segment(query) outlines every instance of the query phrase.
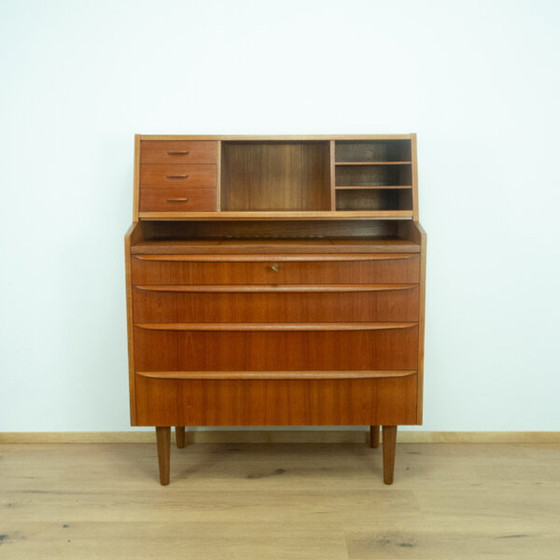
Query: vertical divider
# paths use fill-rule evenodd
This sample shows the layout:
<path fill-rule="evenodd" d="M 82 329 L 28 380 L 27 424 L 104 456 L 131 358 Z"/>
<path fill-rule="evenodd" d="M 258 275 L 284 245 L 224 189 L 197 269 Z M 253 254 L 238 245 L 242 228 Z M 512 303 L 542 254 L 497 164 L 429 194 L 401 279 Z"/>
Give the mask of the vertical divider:
<path fill-rule="evenodd" d="M 136 222 L 139 220 L 139 188 L 140 166 L 140 160 L 141 138 L 140 134 L 136 134 L 135 137 L 134 162 L 134 167 L 133 171 L 134 175 L 133 192 L 133 221 Z"/>
<path fill-rule="evenodd" d="M 413 220 L 418 222 L 419 218 L 418 189 L 417 155 L 416 135 L 414 132 L 411 136 L 411 151 L 412 173 L 412 200 Z"/>
<path fill-rule="evenodd" d="M 216 171 L 216 211 L 221 211 L 221 157 L 222 141 L 218 139 L 217 144 L 217 148 Z"/>
<path fill-rule="evenodd" d="M 335 162 L 335 141 L 330 139 L 329 144 L 330 166 L 330 201 L 331 199 L 330 208 L 331 212 L 336 210 L 336 185 Z"/>

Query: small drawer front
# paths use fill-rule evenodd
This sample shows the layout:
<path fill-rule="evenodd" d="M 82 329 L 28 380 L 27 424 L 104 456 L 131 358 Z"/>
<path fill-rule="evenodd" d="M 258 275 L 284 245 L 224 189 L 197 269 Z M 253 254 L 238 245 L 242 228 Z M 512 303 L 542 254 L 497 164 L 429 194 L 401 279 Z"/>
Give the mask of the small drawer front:
<path fill-rule="evenodd" d="M 190 163 L 210 163 L 215 164 L 217 161 L 217 147 L 218 143 L 214 141 L 150 141 L 146 140 L 141 142 L 140 163 L 171 163 L 175 164 Z"/>
<path fill-rule="evenodd" d="M 140 212 L 162 212 L 185 211 L 214 211 L 216 208 L 216 189 L 211 189 L 170 187 L 166 188 L 142 188 L 140 194 Z"/>
<path fill-rule="evenodd" d="M 216 188 L 216 166 L 204 164 L 185 164 L 177 165 L 155 164 L 141 165 L 140 178 L 140 184 L 141 188 L 153 187 L 162 188 L 181 186 L 193 188 Z"/>
<path fill-rule="evenodd" d="M 321 291 L 310 287 L 294 288 L 299 291 L 281 291 L 272 287 L 267 289 L 256 286 L 242 287 L 237 291 L 233 288 L 226 292 L 224 287 L 214 286 L 175 287 L 181 291 L 174 291 L 173 286 L 133 288 L 134 315 L 136 323 L 227 323 L 231 322 L 264 323 L 285 322 L 289 323 L 395 321 L 418 321 L 419 285 L 392 287 L 374 286 L 363 290 L 355 286 L 360 291 L 352 291 L 352 287 L 327 287 L 327 291 Z M 303 291 L 307 288 L 314 291 Z"/>
<path fill-rule="evenodd" d="M 256 284 L 276 285 L 285 284 L 361 284 L 394 283 L 419 283 L 420 258 L 417 254 L 390 255 L 392 254 L 369 256 L 343 256 L 311 259 L 281 256 L 260 258 L 245 256 L 232 257 L 208 256 L 204 258 L 192 255 L 135 255 L 132 259 L 132 280 L 134 285 L 170 285 L 215 284 L 223 285 Z"/>
<path fill-rule="evenodd" d="M 377 330 L 341 330 L 292 331 L 265 329 L 254 331 L 154 330 L 142 327 L 135 327 L 135 357 L 136 371 L 146 372 L 155 371 L 291 371 L 416 370 L 418 365 L 418 326 L 414 324 L 403 328 L 392 328 Z"/>

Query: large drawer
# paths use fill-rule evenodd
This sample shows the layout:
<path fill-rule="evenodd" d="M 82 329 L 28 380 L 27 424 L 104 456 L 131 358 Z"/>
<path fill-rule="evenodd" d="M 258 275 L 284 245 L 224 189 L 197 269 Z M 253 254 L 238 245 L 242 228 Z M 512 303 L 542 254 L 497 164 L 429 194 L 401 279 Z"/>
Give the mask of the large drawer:
<path fill-rule="evenodd" d="M 137 375 L 135 379 L 137 412 L 136 425 L 157 426 L 173 426 L 177 425 L 196 426 L 299 425 L 393 425 L 417 423 L 417 375 L 413 374 L 402 377 L 379 379 L 263 380 L 185 380 L 158 378 Z"/>
<path fill-rule="evenodd" d="M 378 254 L 376 255 L 297 255 L 236 255 L 133 255 L 132 260 L 132 282 L 136 285 L 244 284 L 264 284 L 268 285 L 291 284 L 356 284 L 391 283 L 419 283 L 420 257 L 416 254 Z"/>
<path fill-rule="evenodd" d="M 162 188 L 182 186 L 183 187 L 212 188 L 216 187 L 216 165 L 196 164 L 170 165 L 166 164 L 148 164 L 141 166 L 140 177 L 140 183 L 142 188 L 149 187 L 164 187 Z"/>
<path fill-rule="evenodd" d="M 418 362 L 418 324 L 395 323 L 393 327 L 385 325 L 378 328 L 363 323 L 363 330 L 338 330 L 336 325 L 310 325 L 320 330 L 290 330 L 292 326 L 279 324 L 254 326 L 238 324 L 189 325 L 184 327 L 194 330 L 158 330 L 162 325 L 135 326 L 134 330 L 135 356 L 136 371 L 244 371 L 383 370 L 416 370 Z M 344 324 L 340 329 L 353 329 L 352 325 Z M 169 329 L 183 327 L 170 325 Z M 240 330 L 215 330 L 231 328 Z M 306 328 L 300 325 L 293 329 Z"/>
<path fill-rule="evenodd" d="M 140 211 L 145 212 L 176 211 L 214 211 L 216 208 L 216 189 L 174 187 L 158 188 L 142 188 L 140 199 Z"/>
<path fill-rule="evenodd" d="M 141 144 L 140 160 L 142 164 L 149 163 L 187 163 L 191 162 L 198 163 L 216 163 L 217 159 L 217 142 L 213 141 L 150 141 L 144 140 Z"/>
<path fill-rule="evenodd" d="M 186 286 L 151 286 L 135 287 L 133 291 L 134 317 L 136 323 L 259 322 L 344 322 L 377 321 L 418 321 L 419 288 L 416 284 L 376 285 L 344 285 L 304 286 L 300 285 L 272 286 L 247 285 L 243 286 L 222 286 L 208 285 Z"/>

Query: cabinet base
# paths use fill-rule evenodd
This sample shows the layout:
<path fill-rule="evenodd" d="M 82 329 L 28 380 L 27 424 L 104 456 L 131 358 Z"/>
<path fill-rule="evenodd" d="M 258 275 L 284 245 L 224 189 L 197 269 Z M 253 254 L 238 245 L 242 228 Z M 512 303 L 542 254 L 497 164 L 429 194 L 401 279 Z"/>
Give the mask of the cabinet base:
<path fill-rule="evenodd" d="M 171 440 L 171 427 L 156 427 L 157 448 L 160 480 L 161 485 L 168 485 L 170 481 L 170 462 Z M 383 479 L 385 484 L 392 484 L 394 476 L 394 469 L 396 450 L 396 444 L 397 426 L 388 426 L 384 425 L 382 428 L 383 446 Z M 370 426 L 370 447 L 377 448 L 379 444 L 380 426 Z M 176 426 L 176 444 L 178 448 L 185 448 L 185 426 Z"/>

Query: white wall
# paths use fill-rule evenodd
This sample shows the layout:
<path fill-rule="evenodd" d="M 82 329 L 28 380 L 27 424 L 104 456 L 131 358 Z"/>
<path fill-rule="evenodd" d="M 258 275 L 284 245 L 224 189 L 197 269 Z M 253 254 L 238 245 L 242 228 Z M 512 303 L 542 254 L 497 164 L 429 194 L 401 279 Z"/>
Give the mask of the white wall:
<path fill-rule="evenodd" d="M 426 357 L 425 430 L 560 430 L 559 290 L 560 250 L 557 217 L 560 206 L 559 155 L 559 100 L 560 4 L 556 0 L 508 1 L 249 0 L 149 1 L 4 0 L 0 5 L 0 114 L 1 350 L 0 431 L 127 430 L 128 408 L 123 237 L 131 219 L 133 133 L 418 133 L 422 222 L 429 235 Z"/>

